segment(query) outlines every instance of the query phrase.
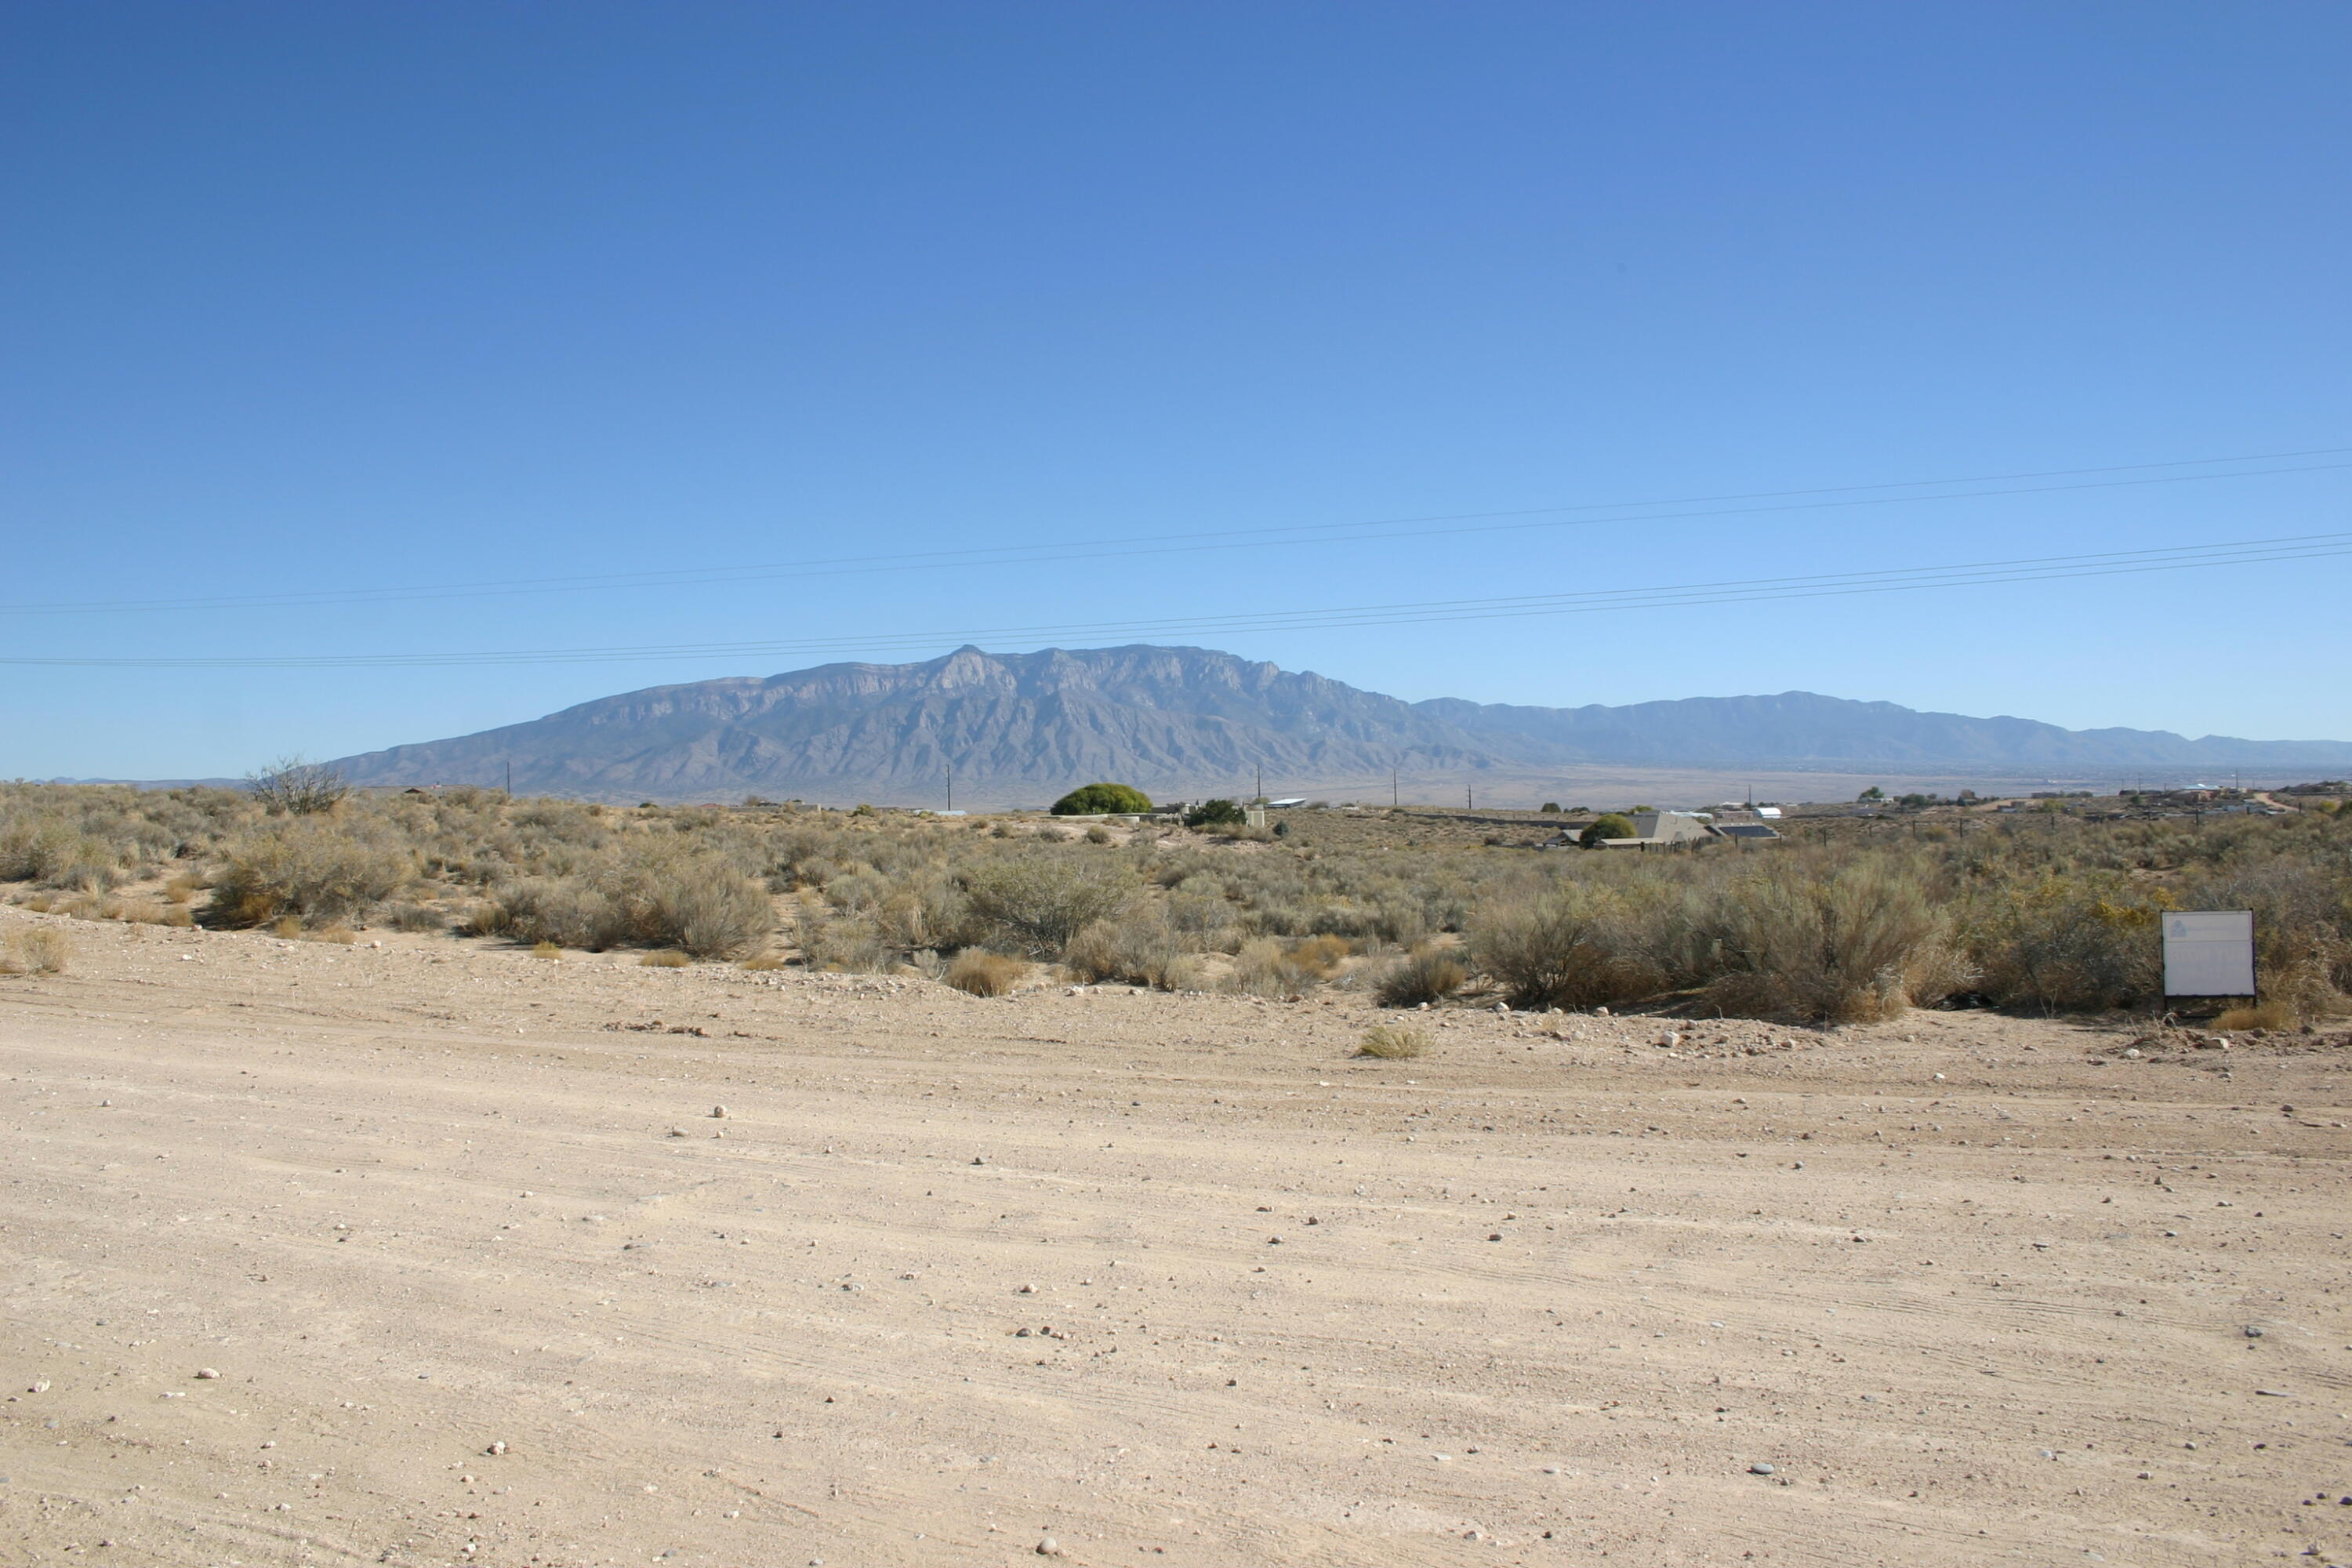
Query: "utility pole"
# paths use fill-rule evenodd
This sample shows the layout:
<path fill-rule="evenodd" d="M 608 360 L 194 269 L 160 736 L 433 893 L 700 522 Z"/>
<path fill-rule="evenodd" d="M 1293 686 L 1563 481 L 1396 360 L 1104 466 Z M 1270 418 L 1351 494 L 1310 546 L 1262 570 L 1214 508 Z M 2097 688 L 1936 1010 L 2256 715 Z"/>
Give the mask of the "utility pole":
<path fill-rule="evenodd" d="M 1397 782 L 1397 769 L 1391 768 L 1391 781 L 1392 810 L 1400 805 Z"/>
<path fill-rule="evenodd" d="M 945 765 L 945 810 L 952 812 L 952 763 L 950 760 Z"/>
<path fill-rule="evenodd" d="M 510 798 L 512 794 L 511 762 L 509 758 L 505 763 L 505 781 L 504 791 Z"/>
<path fill-rule="evenodd" d="M 1465 811 L 1475 810 L 1475 798 L 1471 785 L 1465 785 Z"/>
<path fill-rule="evenodd" d="M 1255 800 L 1261 804 L 1264 800 L 1263 779 L 1263 767 L 1262 763 L 1256 765 L 1255 775 Z"/>

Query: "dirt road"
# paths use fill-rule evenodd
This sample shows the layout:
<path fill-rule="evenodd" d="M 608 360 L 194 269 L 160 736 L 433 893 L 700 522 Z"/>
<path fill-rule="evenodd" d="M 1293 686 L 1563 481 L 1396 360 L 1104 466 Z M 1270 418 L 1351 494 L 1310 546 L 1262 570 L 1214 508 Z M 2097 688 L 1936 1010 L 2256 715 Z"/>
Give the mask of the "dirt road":
<path fill-rule="evenodd" d="M 1829 1563 L 2352 1562 L 2351 1052 L 2295 1038 L 2127 1058 L 2119 1035 L 1963 1013 L 1836 1032 L 1445 1012 L 1423 1058 L 1350 1060 L 1369 1007 L 1059 989 L 986 1002 L 925 983 L 638 967 L 621 955 L 548 962 L 443 938 L 384 937 L 381 949 L 78 923 L 70 973 L 0 981 L 1 1563 L 999 1564 L 1052 1552 L 1077 1563 Z"/>

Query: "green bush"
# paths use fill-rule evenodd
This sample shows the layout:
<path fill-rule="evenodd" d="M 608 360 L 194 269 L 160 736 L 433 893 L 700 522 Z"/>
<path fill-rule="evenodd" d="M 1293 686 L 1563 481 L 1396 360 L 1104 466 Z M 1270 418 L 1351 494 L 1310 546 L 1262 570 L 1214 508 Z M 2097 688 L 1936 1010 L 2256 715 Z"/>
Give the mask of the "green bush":
<path fill-rule="evenodd" d="M 1235 801 L 1229 799 L 1215 799 L 1202 803 L 1186 813 L 1183 820 L 1186 826 L 1192 828 L 1240 826 L 1247 822 L 1244 808 Z"/>
<path fill-rule="evenodd" d="M 1633 837 L 1637 829 L 1632 819 L 1622 814 L 1611 813 L 1603 815 L 1584 828 L 1579 837 L 1579 843 L 1588 849 L 1607 839 Z"/>
<path fill-rule="evenodd" d="M 1152 810 L 1151 803 L 1143 793 L 1129 786 L 1114 783 L 1097 782 L 1074 790 L 1055 802 L 1049 810 L 1055 816 L 1077 816 L 1108 814 L 1143 814 Z"/>

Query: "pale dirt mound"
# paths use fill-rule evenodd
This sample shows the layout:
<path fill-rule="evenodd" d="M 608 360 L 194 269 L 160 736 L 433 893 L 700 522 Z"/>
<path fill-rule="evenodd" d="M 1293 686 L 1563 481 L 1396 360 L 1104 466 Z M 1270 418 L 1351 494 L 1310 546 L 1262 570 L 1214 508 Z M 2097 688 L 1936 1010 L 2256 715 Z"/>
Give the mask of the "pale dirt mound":
<path fill-rule="evenodd" d="M 927 984 L 531 958 L 434 937 L 356 947 L 80 923 L 69 973 L 0 979 L 0 1563 L 963 1564 L 1034 1561 L 1041 1541 L 1083 1563 L 1851 1563 L 2352 1562 L 2352 1258 L 2345 1050 L 2126 1050 L 2137 1034 L 1952 1013 L 1843 1031 L 1433 1012 L 1422 1058 L 1351 1060 L 1370 1009 L 1101 991 L 980 1000 Z"/>

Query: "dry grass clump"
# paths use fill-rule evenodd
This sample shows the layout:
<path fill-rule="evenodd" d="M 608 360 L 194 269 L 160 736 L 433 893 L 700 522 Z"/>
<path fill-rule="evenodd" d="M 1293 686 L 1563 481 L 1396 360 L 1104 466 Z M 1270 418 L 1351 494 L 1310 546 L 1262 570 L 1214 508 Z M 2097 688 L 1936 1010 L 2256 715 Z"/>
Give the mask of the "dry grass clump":
<path fill-rule="evenodd" d="M 303 927 L 299 916 L 286 915 L 272 922 L 271 931 L 274 935 L 284 940 L 297 940 L 302 935 Z"/>
<path fill-rule="evenodd" d="M 1400 1025 L 1380 1025 L 1367 1030 L 1360 1041 L 1356 1054 L 1360 1057 L 1386 1059 L 1404 1059 L 1420 1057 L 1427 1050 L 1430 1041 L 1428 1034 L 1422 1029 Z"/>
<path fill-rule="evenodd" d="M 1349 952 L 1349 944 L 1339 938 L 1326 936 L 1287 942 L 1276 937 L 1261 937 L 1246 942 L 1236 956 L 1234 967 L 1224 981 L 1225 989 L 1237 993 L 1291 1000 L 1305 996 L 1318 984 L 1331 978 Z"/>
<path fill-rule="evenodd" d="M 2252 1005 L 2229 1008 L 2216 1018 L 2213 1027 L 2225 1033 L 2257 1029 L 2274 1030 L 2291 1028 L 2296 1022 L 2295 1011 L 2284 1001 L 2270 1000 Z"/>
<path fill-rule="evenodd" d="M 12 932 L 0 946 L 0 973 L 34 975 L 63 973 L 68 968 L 73 946 L 65 933 L 46 927 Z"/>
<path fill-rule="evenodd" d="M 343 923 L 338 921 L 303 933 L 305 940 L 315 942 L 352 946 L 357 942 L 356 932 Z"/>
<path fill-rule="evenodd" d="M 1439 1002 L 1459 991 L 1470 979 L 1470 970 L 1456 952 L 1433 947 L 1423 949 L 1394 961 L 1381 971 L 1372 984 L 1376 1003 L 1384 1007 L 1412 1007 Z"/>
<path fill-rule="evenodd" d="M 975 996 L 1000 997 L 1009 994 L 1027 973 L 1031 964 L 1019 959 L 979 949 L 971 949 L 958 954 L 947 968 L 944 977 L 948 984 Z"/>
<path fill-rule="evenodd" d="M 382 916 L 383 921 L 396 931 L 412 933 L 436 932 L 447 928 L 449 921 L 446 911 L 432 905 L 415 901 L 394 904 Z"/>
<path fill-rule="evenodd" d="M 769 972 L 786 968 L 786 961 L 782 955 L 770 952 L 762 952 L 744 960 L 740 966 L 743 970 L 752 972 Z"/>
<path fill-rule="evenodd" d="M 530 952 L 533 957 L 550 961 L 560 961 L 563 949 L 557 943 L 542 940 L 532 946 Z"/>
<path fill-rule="evenodd" d="M 640 966 L 663 968 L 683 968 L 690 965 L 693 960 L 688 953 L 675 950 L 657 950 L 644 953 L 639 960 Z"/>

